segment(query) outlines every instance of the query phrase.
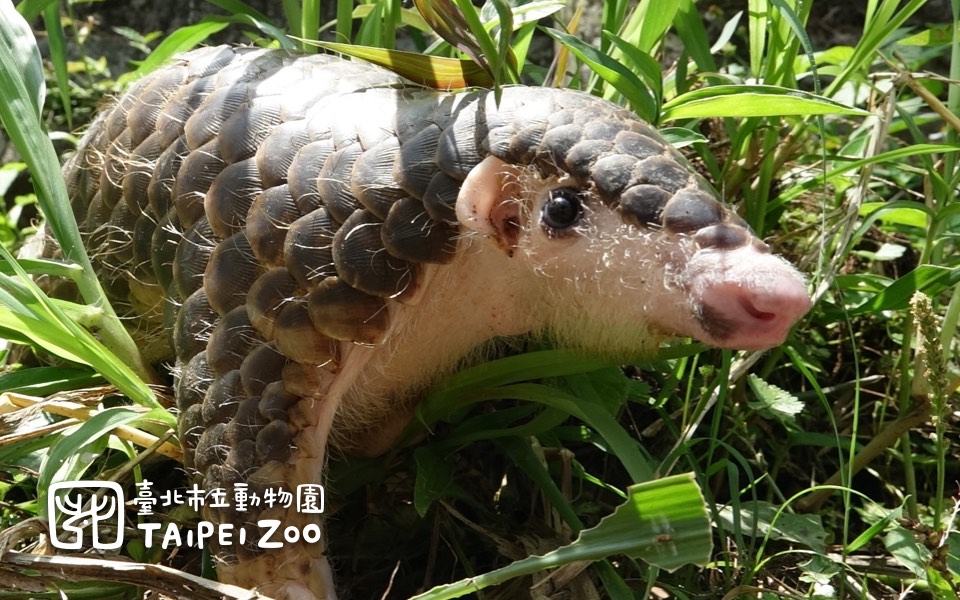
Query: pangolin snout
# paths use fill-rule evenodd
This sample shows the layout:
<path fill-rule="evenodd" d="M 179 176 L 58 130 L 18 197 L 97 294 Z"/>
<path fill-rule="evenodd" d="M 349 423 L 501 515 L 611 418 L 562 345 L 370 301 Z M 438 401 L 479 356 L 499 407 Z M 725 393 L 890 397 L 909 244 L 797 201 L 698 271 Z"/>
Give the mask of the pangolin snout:
<path fill-rule="evenodd" d="M 785 261 L 771 254 L 762 252 L 751 244 L 728 252 L 701 251 L 695 259 L 697 266 L 694 285 L 695 295 L 694 302 L 700 305 L 698 320 L 704 332 L 703 341 L 724 348 L 747 350 L 763 350 L 782 344 L 796 322 L 806 314 L 812 305 L 803 277 Z"/>

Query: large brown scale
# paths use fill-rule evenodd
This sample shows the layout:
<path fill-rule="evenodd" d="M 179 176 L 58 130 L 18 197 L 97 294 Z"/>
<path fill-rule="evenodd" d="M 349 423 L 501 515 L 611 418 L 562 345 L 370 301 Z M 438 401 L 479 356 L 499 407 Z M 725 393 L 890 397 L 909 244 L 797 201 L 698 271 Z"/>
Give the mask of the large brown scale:
<path fill-rule="evenodd" d="M 543 181 L 565 177 L 637 229 L 694 240 L 701 250 L 768 252 L 735 215 L 722 207 L 712 190 L 652 128 L 628 112 L 593 97 L 572 91 L 521 87 L 505 88 L 499 106 L 490 91 L 450 94 L 422 88 L 380 68 L 327 56 L 303 56 L 275 50 L 217 47 L 194 51 L 138 83 L 94 124 L 65 170 L 75 212 L 106 289 L 153 361 L 175 361 L 179 430 L 187 469 L 205 490 L 247 484 L 251 492 L 321 482 L 326 441 L 340 401 L 348 354 L 372 349 L 391 336 L 402 307 L 421 304 L 429 279 L 463 249 L 464 219 L 478 218 L 472 229 L 491 232 L 501 246 L 513 239 L 503 229 L 518 223 L 473 217 L 456 204 L 465 178 L 489 157 L 533 171 Z M 221 578 L 285 598 L 335 596 L 322 544 L 299 543 L 275 553 L 256 548 L 256 520 L 270 518 L 301 526 L 313 518 L 280 508 L 240 510 L 207 508 L 204 518 L 251 529 L 247 543 L 218 548 Z M 714 341 L 730 334 L 730 322 L 703 309 L 695 316 Z"/>

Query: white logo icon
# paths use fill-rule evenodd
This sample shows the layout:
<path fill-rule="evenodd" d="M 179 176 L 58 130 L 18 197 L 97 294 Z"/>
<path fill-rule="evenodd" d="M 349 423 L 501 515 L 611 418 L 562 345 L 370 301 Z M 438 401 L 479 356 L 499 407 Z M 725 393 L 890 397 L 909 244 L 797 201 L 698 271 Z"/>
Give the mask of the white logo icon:
<path fill-rule="evenodd" d="M 54 547 L 63 550 L 80 550 L 84 545 L 84 530 L 89 529 L 91 537 L 90 547 L 97 550 L 112 550 L 120 548 L 123 542 L 123 492 L 121 486 L 115 482 L 85 480 L 51 484 L 47 499 L 47 510 L 50 521 L 51 542 Z M 58 518 L 61 514 L 65 517 L 58 526 Z"/>

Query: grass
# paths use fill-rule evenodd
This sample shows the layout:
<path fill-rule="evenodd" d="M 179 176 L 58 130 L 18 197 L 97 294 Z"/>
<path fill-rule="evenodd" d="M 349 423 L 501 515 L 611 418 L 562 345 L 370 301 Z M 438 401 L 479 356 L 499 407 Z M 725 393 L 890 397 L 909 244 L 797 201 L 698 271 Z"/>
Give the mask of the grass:
<path fill-rule="evenodd" d="M 960 583 L 956 485 L 960 465 L 957 432 L 960 206 L 957 202 L 960 98 L 960 0 L 934 25 L 918 17 L 932 0 L 868 0 L 855 45 L 815 44 L 808 35 L 831 3 L 753 0 L 722 9 L 687 0 L 674 3 L 605 1 L 600 18 L 604 33 L 588 40 L 574 26 L 586 17 L 560 2 L 534 2 L 509 11 L 499 2 L 477 11 L 466 0 L 417 1 L 423 15 L 396 2 L 337 2 L 330 23 L 321 18 L 320 3 L 284 1 L 286 28 L 239 1 L 212 1 L 208 16 L 159 40 L 149 32 L 127 38 L 155 49 L 132 74 L 105 74 L 95 57 L 67 57 L 67 40 L 78 41 L 72 5 L 25 0 L 16 7 L 49 41 L 49 64 L 41 65 L 30 32 L 3 3 L 0 114 L 26 165 L 4 165 L 2 243 L 12 251 L 25 239 L 34 198 L 61 241 L 75 239 L 51 138 L 88 118 L 99 94 L 214 35 L 242 32 L 259 43 L 315 51 L 314 38 L 388 49 L 404 44 L 433 59 L 409 62 L 406 69 L 452 67 L 449 58 L 473 58 L 476 66 L 455 71 L 464 80 L 574 86 L 623 104 L 663 128 L 758 232 L 808 273 L 817 304 L 782 347 L 761 355 L 736 354 L 678 342 L 626 369 L 541 348 L 470 369 L 435 387 L 422 404 L 418 442 L 371 461 L 345 458 L 331 465 L 331 488 L 337 491 L 328 532 L 341 584 L 359 597 L 406 597 L 447 598 L 478 583 L 497 583 L 479 598 L 517 598 L 535 581 L 546 598 L 563 582 L 572 597 L 644 598 L 649 597 L 956 598 Z M 8 345 L 0 433 L 0 544 L 37 552 L 30 517 L 44 515 L 45 485 L 69 479 L 152 480 L 172 488 L 185 482 L 156 449 L 177 449 L 167 401 L 114 318 L 82 252 L 62 263 L 22 262 L 28 271 L 72 277 L 84 295 L 82 305 L 44 298 L 8 257 L 0 276 L 0 337 L 61 357 L 62 366 L 18 367 Z M 658 488 L 686 501 L 692 515 L 673 515 L 691 541 L 679 564 L 660 563 L 646 546 L 658 534 L 643 522 L 644 510 L 658 505 Z M 201 573 L 200 556 L 159 552 L 131 542 L 123 555 Z M 0 558 L 0 598 L 38 598 L 39 591 L 17 591 L 31 571 Z M 138 597 L 137 580 L 123 584 L 72 583 L 67 597 Z M 37 91 L 45 77 L 52 88 L 44 105 Z M 429 591 L 434 586 L 466 578 L 472 583 Z M 388 62 L 402 55 L 372 51 Z M 20 185 L 29 169 L 33 189 Z"/>

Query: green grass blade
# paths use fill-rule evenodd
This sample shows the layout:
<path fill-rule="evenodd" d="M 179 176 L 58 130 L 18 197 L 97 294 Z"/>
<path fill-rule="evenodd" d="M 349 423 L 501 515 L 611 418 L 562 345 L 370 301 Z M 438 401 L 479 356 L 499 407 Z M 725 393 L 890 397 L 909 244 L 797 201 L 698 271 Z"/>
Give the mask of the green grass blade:
<path fill-rule="evenodd" d="M 177 55 L 195 48 L 214 34 L 224 29 L 236 20 L 229 17 L 207 17 L 195 24 L 182 27 L 167 36 L 163 40 L 136 69 L 121 76 L 118 81 L 122 84 L 136 80 L 164 64 Z"/>
<path fill-rule="evenodd" d="M 207 0 L 207 2 L 224 10 L 230 15 L 240 15 L 242 14 L 250 16 L 260 21 L 269 22 L 268 17 L 261 12 L 241 0 Z"/>
<path fill-rule="evenodd" d="M 932 297 L 936 296 L 960 282 L 960 268 L 951 269 L 936 265 L 922 265 L 905 274 L 878 293 L 871 299 L 848 311 L 849 315 L 875 314 L 882 311 L 892 311 L 903 310 L 907 308 L 914 293 L 921 291 Z"/>
<path fill-rule="evenodd" d="M 75 431 L 62 437 L 53 447 L 45 459 L 41 468 L 37 486 L 41 514 L 49 520 L 57 516 L 45 514 L 47 508 L 46 495 L 51 483 L 82 479 L 83 473 L 98 456 L 98 452 L 80 452 L 85 446 L 98 441 L 106 443 L 106 434 L 118 426 L 126 424 L 141 418 L 144 414 L 142 410 L 136 410 L 130 407 L 112 407 L 97 413 L 78 427 Z"/>
<path fill-rule="evenodd" d="M 151 408 L 160 407 L 153 393 L 135 373 L 86 330 L 65 315 L 55 302 L 51 302 L 19 266 L 4 248 L 0 247 L 0 254 L 16 271 L 20 279 L 0 275 L 0 301 L 9 311 L 0 313 L 2 327 L 19 331 L 46 349 L 70 360 L 91 366 L 138 404 Z"/>
<path fill-rule="evenodd" d="M 628 488 L 628 500 L 593 528 L 582 531 L 576 541 L 542 556 L 531 556 L 489 573 L 435 588 L 410 600 L 444 600 L 459 597 L 514 578 L 578 561 L 596 561 L 612 555 L 627 555 L 671 571 L 688 564 L 706 564 L 713 552 L 710 524 L 703 497 L 692 474 L 685 474 L 634 485 Z"/>
<path fill-rule="evenodd" d="M 844 554 L 848 555 L 858 551 L 883 533 L 891 523 L 899 522 L 903 513 L 903 504 L 901 506 L 889 512 L 880 519 L 874 523 L 856 538 L 845 546 L 844 550 Z"/>
<path fill-rule="evenodd" d="M 282 0 L 283 10 L 284 15 L 291 36 L 295 38 L 304 38 L 303 31 L 303 21 L 304 17 L 301 8 L 301 2 L 298 0 Z M 305 0 L 305 3 L 311 0 Z"/>
<path fill-rule="evenodd" d="M 526 65 L 526 59 L 532 42 L 537 29 L 537 23 L 528 23 L 517 30 L 511 49 L 516 59 L 517 73 L 518 78 L 522 74 Z"/>
<path fill-rule="evenodd" d="M 651 93 L 651 97 L 654 106 L 652 114 L 658 117 L 663 96 L 662 68 L 659 62 L 647 53 L 640 50 L 621 38 L 608 32 L 603 32 L 604 37 L 609 37 L 614 47 L 621 52 L 623 56 L 622 63 L 640 76 L 644 83 Z M 657 121 L 649 121 L 655 125 Z"/>
<path fill-rule="evenodd" d="M 513 436 L 499 439 L 496 444 L 534 483 L 539 491 L 551 504 L 567 525 L 576 532 L 583 528 L 583 524 L 570 502 L 564 495 L 542 461 L 531 449 L 530 443 L 518 437 Z"/>
<path fill-rule="evenodd" d="M 106 345 L 118 355 L 124 357 L 132 368 L 143 378 L 151 378 L 152 369 L 143 363 L 137 347 L 118 319 L 102 289 L 87 255 L 68 199 L 65 185 L 60 172 L 59 160 L 49 138 L 44 131 L 39 112 L 42 105 L 42 71 L 35 39 L 29 27 L 9 1 L 2 1 L 0 5 L 0 89 L 5 90 L 0 96 L 0 119 L 6 132 L 31 171 L 41 208 L 53 233 L 60 242 L 66 259 L 79 265 L 83 270 L 83 275 L 77 279 L 78 288 L 85 301 L 104 310 L 104 318 L 100 334 Z"/>
<path fill-rule="evenodd" d="M 492 74 L 496 80 L 496 73 L 495 64 L 499 56 L 497 49 L 497 44 L 481 21 L 480 16 L 470 0 L 454 0 L 454 3 L 459 10 L 469 29 L 469 33 L 473 35 L 473 39 L 486 58 L 486 62 L 490 65 L 493 71 Z"/>
<path fill-rule="evenodd" d="M 766 85 L 721 85 L 691 91 L 668 102 L 663 106 L 662 121 L 689 118 L 733 117 L 762 117 L 795 115 L 799 116 L 831 114 L 870 116 L 868 111 L 848 106 L 825 97 L 790 88 Z"/>
<path fill-rule="evenodd" d="M 59 3 L 58 0 L 24 0 L 17 5 L 17 10 L 24 18 L 27 22 L 31 22 L 42 14 L 50 5 Z"/>
<path fill-rule="evenodd" d="M 353 14 L 353 0 L 337 0 L 335 39 L 336 42 L 350 44 L 353 38 L 352 32 Z"/>
<path fill-rule="evenodd" d="M 473 16 L 473 25 L 468 21 L 467 16 L 456 0 L 415 0 L 415 6 L 433 32 L 453 47 L 467 56 L 488 72 L 492 80 L 496 78 L 489 63 L 495 51 L 488 32 L 482 26 L 474 8 L 468 1 L 466 5 L 467 11 Z M 487 42 L 486 48 L 477 38 L 473 30 L 479 28 L 481 37 L 486 38 Z"/>
<path fill-rule="evenodd" d="M 609 446 L 611 453 L 621 462 L 634 482 L 648 481 L 653 479 L 653 471 L 640 452 L 635 441 L 630 435 L 604 407 L 594 403 L 584 402 L 582 398 L 544 385 L 525 383 L 520 383 L 479 392 L 478 395 L 487 399 L 516 399 L 539 403 L 565 412 L 585 423 L 602 436 Z"/>
<path fill-rule="evenodd" d="M 210 3 L 227 11 L 232 18 L 242 20 L 252 25 L 271 38 L 277 41 L 282 48 L 293 49 L 297 46 L 284 31 L 271 22 L 265 15 L 247 4 L 239 0 L 206 0 Z"/>
<path fill-rule="evenodd" d="M 909 0 L 899 12 L 894 12 L 901 0 L 884 0 L 879 9 L 872 15 L 868 14 L 867 21 L 863 34 L 855 48 L 853 55 L 836 77 L 826 89 L 824 95 L 831 97 L 848 81 L 858 72 L 865 71 L 875 58 L 878 50 L 891 34 L 904 24 L 909 17 L 926 4 L 928 0 Z"/>
<path fill-rule="evenodd" d="M 778 207 L 800 196 L 807 191 L 833 179 L 856 171 L 867 165 L 887 163 L 894 163 L 910 157 L 923 155 L 960 152 L 960 145 L 938 144 L 916 144 L 911 146 L 900 148 L 872 156 L 868 158 L 853 160 L 843 166 L 828 172 L 821 178 L 810 179 L 794 186 L 784 192 L 770 208 Z"/>
<path fill-rule="evenodd" d="M 594 358 L 585 358 L 573 351 L 554 350 L 524 354 L 476 366 L 456 374 L 430 393 L 417 409 L 416 416 L 406 433 L 410 435 L 479 402 L 487 400 L 516 399 L 529 401 L 553 408 L 575 417 L 592 428 L 605 439 L 613 454 L 620 460 L 634 482 L 653 479 L 652 471 L 632 438 L 619 424 L 611 412 L 601 404 L 603 399 L 581 397 L 543 385 L 518 382 L 547 377 L 587 373 L 612 366 L 610 362 Z"/>
<path fill-rule="evenodd" d="M 625 97 L 630 104 L 632 109 L 643 119 L 649 122 L 657 122 L 656 104 L 652 96 L 638 76 L 608 55 L 602 53 L 598 50 L 576 37 L 552 28 L 544 28 L 545 32 L 568 48 L 581 60 L 587 64 L 599 77 L 612 86 Z"/>
<path fill-rule="evenodd" d="M 638 50 L 649 54 L 660 41 L 670 27 L 679 8 L 680 2 L 655 2 L 651 0 L 641 0 L 636 7 L 621 30 L 621 37 L 628 40 L 637 40 L 635 44 Z M 619 59 L 620 55 L 615 51 L 610 54 L 615 60 Z"/>
<path fill-rule="evenodd" d="M 28 25 L 8 1 L 4 0 L 0 5 L 0 56 L 5 68 L 0 71 L 4 102 L 0 106 L 5 109 L 4 113 L 12 109 L 27 113 L 28 106 L 33 112 L 22 116 L 40 120 L 46 92 L 45 79 L 39 49 Z M 13 107 L 6 108 L 8 101 Z M 15 132 L 7 132 L 12 137 Z M 8 121 L 4 120 L 5 127 Z"/>
<path fill-rule="evenodd" d="M 80 346 L 72 340 L 61 341 L 58 339 L 64 335 L 63 329 L 53 326 L 44 321 L 23 316 L 14 311 L 6 310 L 0 310 L 0 326 L 5 332 L 9 332 L 5 337 L 20 340 L 25 340 L 54 355 L 72 362 L 82 364 L 89 364 L 83 356 L 84 352 Z M 0 300 L 0 305 L 6 307 L 7 299 L 5 294 Z"/>
<path fill-rule="evenodd" d="M 82 276 L 83 270 L 78 265 L 66 263 L 60 261 L 45 259 L 18 259 L 18 263 L 24 272 L 33 275 L 50 275 L 50 276 L 67 278 L 75 280 Z M 6 262 L 0 262 L 0 273 L 8 275 L 12 275 L 17 272 L 12 265 Z"/>
<path fill-rule="evenodd" d="M 786 25 L 793 34 L 787 49 L 784 53 L 785 57 L 791 58 L 797 55 L 796 48 L 798 44 L 802 47 L 812 72 L 815 93 L 821 94 L 820 80 L 817 71 L 813 47 L 804 27 L 803 16 L 799 15 L 785 0 L 770 0 L 778 9 L 780 17 L 786 21 Z M 780 60 L 780 72 L 770 83 L 778 82 L 786 84 L 795 85 L 796 81 L 795 75 L 792 71 L 794 60 Z"/>
<path fill-rule="evenodd" d="M 396 48 L 396 32 L 397 28 L 401 23 L 401 6 L 399 0 L 387 0 L 380 2 L 384 9 L 383 18 L 383 36 L 381 42 L 382 47 L 388 49 L 392 49 Z"/>
<path fill-rule="evenodd" d="M 915 227 L 921 230 L 925 229 L 931 221 L 939 218 L 940 214 L 935 214 L 931 208 L 913 201 L 898 200 L 898 201 L 863 203 L 858 210 L 859 214 L 865 217 L 871 224 L 878 219 L 888 224 L 897 224 Z"/>
<path fill-rule="evenodd" d="M 61 23 L 58 3 L 54 3 L 47 6 L 44 10 L 44 23 L 47 33 L 51 61 L 53 65 L 59 94 L 63 105 L 64 114 L 69 129 L 73 129 L 73 119 L 69 77 L 67 71 L 67 40 Z"/>
<path fill-rule="evenodd" d="M 496 9 L 498 20 L 498 30 L 496 38 L 497 47 L 496 60 L 493 65 L 495 80 L 494 85 L 497 103 L 499 100 L 500 89 L 506 76 L 511 83 L 517 83 L 519 79 L 515 71 L 511 74 L 509 73 L 511 64 L 510 60 L 511 46 L 511 36 L 514 29 L 513 14 L 510 8 L 501 0 L 493 0 L 493 4 Z"/>
<path fill-rule="evenodd" d="M 626 20 L 626 12 L 630 4 L 629 0 L 610 0 L 602 3 L 602 30 L 614 32 L 620 32 Z M 606 53 L 609 49 L 609 40 L 601 38 L 601 51 Z"/>
<path fill-rule="evenodd" d="M 918 33 L 898 41 L 898 45 L 905 46 L 936 47 L 946 46 L 952 43 L 956 34 L 960 31 L 960 23 L 954 21 L 953 23 L 933 26 Z"/>
<path fill-rule="evenodd" d="M 413 81 L 438 89 L 459 89 L 470 86 L 491 86 L 493 82 L 488 73 L 473 61 L 427 55 L 425 54 L 358 45 L 327 42 L 316 42 L 318 46 L 382 66 Z"/>
<path fill-rule="evenodd" d="M 547 433 L 560 426 L 569 419 L 569 415 L 561 411 L 549 409 L 543 410 L 538 406 L 527 403 L 513 407 L 500 409 L 494 414 L 482 414 L 472 415 L 459 423 L 449 437 L 438 443 L 445 448 L 453 450 L 474 442 L 485 440 L 493 440 L 509 437 L 530 437 Z M 526 420 L 518 425 L 512 427 L 509 425 L 522 420 Z"/>
<path fill-rule="evenodd" d="M 300 24 L 297 36 L 306 41 L 315 41 L 319 39 L 319 33 L 321 14 L 320 0 L 303 0 L 302 10 L 300 12 Z M 315 51 L 316 46 L 308 43 L 300 44 L 301 49 L 311 52 Z"/>
<path fill-rule="evenodd" d="M 0 376 L 0 392 L 7 393 L 17 393 L 40 397 L 46 396 L 60 391 L 76 389 L 98 385 L 102 385 L 104 381 L 101 376 L 86 369 L 55 366 L 57 367 L 37 367 L 8 372 Z"/>
<path fill-rule="evenodd" d="M 457 397 L 472 389 L 483 387 L 493 387 L 537 379 L 589 372 L 618 364 L 617 362 L 586 356 L 580 352 L 569 350 L 542 350 L 505 358 L 477 365 L 459 372 L 449 377 L 441 384 L 432 390 L 421 406 L 426 413 L 431 412 L 431 407 L 444 412 Z"/>
<path fill-rule="evenodd" d="M 676 14 L 674 18 L 674 26 L 683 43 L 684 50 L 689 54 L 701 72 L 712 73 L 717 72 L 717 66 L 709 47 L 707 33 L 702 21 L 701 15 L 694 0 L 681 0 Z"/>
<path fill-rule="evenodd" d="M 414 453 L 414 458 L 417 466 L 413 500 L 414 507 L 420 517 L 425 517 L 431 505 L 436 501 L 457 491 L 457 487 L 454 482 L 455 472 L 453 466 L 444 455 L 436 451 L 430 446 L 424 446 L 417 449 Z"/>
<path fill-rule="evenodd" d="M 495 14 L 489 15 L 487 5 L 481 11 L 481 17 L 486 28 L 500 26 L 499 10 L 506 8 L 510 9 L 512 26 L 511 31 L 516 31 L 527 25 L 533 24 L 554 14 L 563 9 L 566 3 L 559 0 L 539 0 L 515 6 L 512 1 L 508 7 L 503 1 L 499 2 L 501 9 L 495 9 Z"/>
<path fill-rule="evenodd" d="M 767 32 L 767 27 L 769 14 L 769 4 L 767 0 L 748 0 L 748 19 L 749 41 L 750 68 L 753 76 L 759 78 L 762 73 Z"/>

